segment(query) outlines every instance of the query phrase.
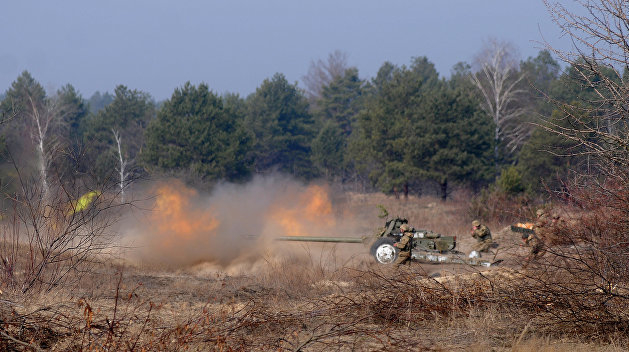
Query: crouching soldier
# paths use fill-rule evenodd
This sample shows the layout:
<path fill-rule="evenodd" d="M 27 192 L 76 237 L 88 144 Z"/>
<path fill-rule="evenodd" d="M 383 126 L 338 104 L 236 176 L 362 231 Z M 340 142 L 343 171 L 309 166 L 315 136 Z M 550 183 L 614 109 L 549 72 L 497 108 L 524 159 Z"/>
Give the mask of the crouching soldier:
<path fill-rule="evenodd" d="M 400 229 L 402 236 L 398 242 L 393 245 L 400 250 L 397 260 L 395 262 L 396 266 L 398 267 L 406 263 L 410 264 L 411 256 L 411 252 L 413 240 L 414 233 L 412 227 L 406 224 L 400 225 Z"/>
<path fill-rule="evenodd" d="M 491 247 L 493 243 L 491 233 L 488 227 L 482 224 L 481 224 L 479 220 L 474 220 L 472 223 L 473 227 L 472 228 L 471 236 L 478 241 L 472 246 L 472 251 L 470 254 L 470 258 L 479 257 L 481 252 L 488 252 Z"/>

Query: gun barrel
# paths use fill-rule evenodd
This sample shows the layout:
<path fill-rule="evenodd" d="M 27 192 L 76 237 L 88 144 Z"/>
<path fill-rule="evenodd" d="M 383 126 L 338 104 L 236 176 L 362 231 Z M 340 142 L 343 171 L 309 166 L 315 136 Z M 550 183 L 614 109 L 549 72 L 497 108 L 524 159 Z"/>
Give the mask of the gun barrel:
<path fill-rule="evenodd" d="M 529 227 L 517 226 L 521 224 L 517 224 L 515 225 L 511 225 L 510 228 L 513 232 L 530 233 L 535 233 L 534 229 L 532 227 L 533 224 L 529 224 L 532 225 Z M 527 223 L 526 225 L 528 225 Z"/>
<path fill-rule="evenodd" d="M 312 242 L 321 242 L 342 243 L 363 243 L 364 239 L 363 238 L 347 237 L 325 237 L 303 236 L 282 236 L 275 239 L 281 241 L 289 241 Z"/>

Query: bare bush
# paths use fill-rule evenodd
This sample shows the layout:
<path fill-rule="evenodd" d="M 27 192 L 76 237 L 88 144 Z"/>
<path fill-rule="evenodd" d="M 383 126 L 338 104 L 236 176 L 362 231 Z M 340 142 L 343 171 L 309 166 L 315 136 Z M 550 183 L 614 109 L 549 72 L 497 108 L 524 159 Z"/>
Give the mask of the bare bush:
<path fill-rule="evenodd" d="M 615 0 L 599 0 L 597 1 L 576 1 L 582 6 L 579 12 L 572 12 L 557 2 L 545 1 L 554 20 L 559 26 L 572 40 L 575 46 L 573 51 L 563 51 L 549 48 L 574 70 L 573 79 L 590 94 L 582 94 L 578 102 L 556 102 L 567 123 L 548 123 L 547 128 L 576 143 L 582 147 L 577 151 L 564 151 L 565 155 L 572 152 L 591 157 L 594 166 L 589 170 L 594 174 L 601 174 L 624 183 L 629 179 L 629 152 L 626 147 L 629 142 L 628 126 L 629 112 L 629 87 L 626 75 L 623 71 L 629 66 L 629 43 L 626 39 L 629 23 L 629 7 L 625 1 Z"/>
<path fill-rule="evenodd" d="M 94 256 L 111 246 L 111 227 L 117 219 L 116 209 L 121 206 L 119 202 L 114 203 L 112 197 L 106 197 L 107 190 L 103 188 L 88 190 L 82 198 L 79 192 L 66 189 L 59 184 L 54 187 L 44 186 L 37 180 L 29 180 L 20 176 L 20 193 L 5 195 L 11 207 L 4 216 L 0 240 L 0 267 L 1 287 L 25 293 L 44 291 L 48 291 L 69 280 L 80 280 L 81 273 L 89 270 L 89 265 L 95 260 Z"/>
<path fill-rule="evenodd" d="M 579 188 L 572 193 L 583 204 L 588 204 L 587 210 L 578 213 L 574 212 L 571 218 L 551 226 L 545 239 L 546 252 L 522 272 L 526 278 L 514 284 L 518 287 L 517 304 L 526 308 L 539 318 L 539 324 L 549 331 L 567 333 L 577 333 L 581 336 L 588 336 L 606 339 L 618 332 L 626 330 L 629 326 L 629 271 L 626 265 L 629 259 L 629 237 L 627 233 L 626 214 L 622 211 L 610 209 L 611 201 L 596 195 L 598 188 Z M 599 206 L 594 205 L 603 201 L 605 205 Z"/>
<path fill-rule="evenodd" d="M 629 88 L 625 71 L 629 64 L 629 44 L 626 39 L 629 26 L 629 6 L 626 1 L 613 0 L 579 1 L 580 9 L 572 12 L 557 2 L 545 1 L 555 21 L 574 43 L 573 51 L 551 50 L 569 65 L 570 76 L 582 90 L 575 101 L 554 101 L 562 119 L 555 121 L 548 120 L 541 126 L 574 143 L 571 149 L 553 151 L 556 155 L 578 156 L 587 161 L 586 167 L 578 167 L 571 180 L 566 180 L 559 196 L 574 206 L 566 222 L 554 225 L 545 241 L 547 251 L 523 272 L 523 279 L 513 283 L 517 289 L 512 298 L 540 328 L 549 333 L 571 334 L 606 339 L 629 327 L 627 316 L 629 277 L 626 265 L 629 255 L 629 223 L 628 219 L 629 169 Z"/>

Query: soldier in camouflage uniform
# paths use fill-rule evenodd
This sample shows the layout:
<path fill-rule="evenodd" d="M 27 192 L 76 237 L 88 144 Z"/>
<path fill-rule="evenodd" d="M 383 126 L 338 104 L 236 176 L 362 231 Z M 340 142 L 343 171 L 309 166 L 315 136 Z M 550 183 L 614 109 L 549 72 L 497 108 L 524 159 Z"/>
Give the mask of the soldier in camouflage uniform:
<path fill-rule="evenodd" d="M 537 217 L 534 228 L 535 234 L 539 239 L 545 238 L 547 234 L 549 225 L 550 225 L 550 220 L 548 214 L 542 209 L 538 209 L 536 213 Z"/>
<path fill-rule="evenodd" d="M 493 243 L 490 230 L 487 226 L 481 224 L 479 220 L 474 220 L 472 223 L 473 226 L 471 235 L 478 241 L 472 246 L 472 250 L 478 253 L 483 252 L 487 252 Z"/>
<path fill-rule="evenodd" d="M 537 212 L 537 219 L 534 227 L 535 235 L 543 242 L 548 245 L 560 243 L 565 240 L 563 231 L 566 231 L 566 222 L 557 214 L 551 214 L 541 208 Z"/>
<path fill-rule="evenodd" d="M 545 254 L 545 245 L 543 241 L 536 234 L 532 233 L 524 233 L 522 236 L 523 245 L 530 247 L 529 255 L 525 258 L 525 262 L 523 266 L 526 267 L 531 261 L 535 260 Z"/>
<path fill-rule="evenodd" d="M 398 242 L 393 245 L 400 250 L 397 260 L 395 261 L 395 265 L 398 267 L 406 263 L 410 264 L 411 256 L 412 241 L 414 234 L 412 227 L 406 224 L 400 225 L 400 231 L 402 232 L 402 236 Z"/>

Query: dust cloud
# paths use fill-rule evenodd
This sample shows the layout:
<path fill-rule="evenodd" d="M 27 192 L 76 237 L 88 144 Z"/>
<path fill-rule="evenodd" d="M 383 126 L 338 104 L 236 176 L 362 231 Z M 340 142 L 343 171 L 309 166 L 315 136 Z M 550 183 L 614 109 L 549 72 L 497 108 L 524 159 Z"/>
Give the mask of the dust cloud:
<path fill-rule="evenodd" d="M 273 176 L 269 177 L 258 177 L 246 184 L 223 183 L 216 186 L 211 193 L 205 194 L 187 186 L 179 180 L 163 180 L 144 187 L 151 200 L 143 207 L 149 210 L 125 218 L 122 232 L 125 245 L 130 249 L 129 255 L 142 262 L 155 263 L 171 266 L 182 266 L 206 263 L 222 268 L 245 265 L 292 254 L 311 245 L 302 243 L 275 241 L 278 236 L 332 236 L 361 237 L 373 230 L 361 226 L 360 214 L 354 214 L 347 207 L 343 198 L 332 194 L 331 188 L 322 184 L 305 185 L 287 177 Z M 365 252 L 364 245 L 351 244 L 342 246 L 358 253 Z"/>

